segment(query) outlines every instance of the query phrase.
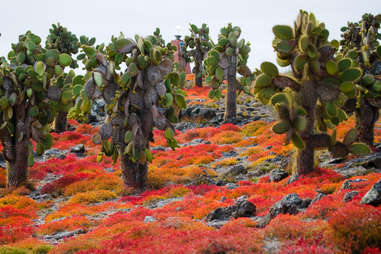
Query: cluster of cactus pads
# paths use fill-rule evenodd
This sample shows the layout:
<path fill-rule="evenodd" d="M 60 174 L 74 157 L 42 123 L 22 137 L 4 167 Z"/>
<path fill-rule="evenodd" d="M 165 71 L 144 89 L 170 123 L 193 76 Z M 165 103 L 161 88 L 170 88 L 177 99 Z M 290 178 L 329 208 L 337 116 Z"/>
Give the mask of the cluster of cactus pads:
<path fill-rule="evenodd" d="M 115 160 L 120 156 L 124 183 L 137 189 L 144 188 L 147 172 L 147 162 L 151 162 L 152 158 L 148 143 L 153 140 L 153 127 L 164 130 L 164 135 L 167 139 L 169 146 L 173 148 L 177 147 L 177 143 L 174 137 L 174 130 L 170 122 L 177 122 L 179 110 L 186 107 L 184 91 L 180 89 L 180 75 L 173 71 L 173 56 L 174 48 L 169 44 L 164 46 L 160 36 L 156 34 L 145 37 L 135 35 L 135 40 L 126 37 L 122 34 L 117 37 L 113 37 L 111 42 L 105 49 L 102 44 L 96 48 L 85 45 L 81 48 L 85 54 L 84 61 L 94 63 L 93 65 L 86 64 L 87 73 L 85 76 L 87 81 L 82 92 L 89 101 L 100 97 L 105 100 L 107 117 L 98 134 L 93 137 L 93 142 L 102 144 L 102 151 L 97 155 L 100 161 L 103 155 L 110 156 Z M 126 65 L 126 69 L 122 71 L 122 62 Z M 82 103 L 86 103 L 85 99 Z"/>
<path fill-rule="evenodd" d="M 204 73 L 203 62 L 208 52 L 213 46 L 209 36 L 209 28 L 206 24 L 202 24 L 202 26 L 198 28 L 195 24 L 190 24 L 190 29 L 191 36 L 185 36 L 184 41 L 184 48 L 182 53 L 181 51 L 181 56 L 185 58 L 186 62 L 194 62 L 195 64 L 193 71 L 195 74 L 195 85 L 201 87 L 202 85 L 202 77 Z"/>
<path fill-rule="evenodd" d="M 342 108 L 347 100 L 355 92 L 349 87 L 354 87 L 361 77 L 362 73 L 361 69 L 353 67 L 347 58 L 339 59 L 335 56 L 339 46 L 339 41 L 328 41 L 329 33 L 324 24 L 317 21 L 314 15 L 301 10 L 293 27 L 283 25 L 277 25 L 273 27 L 274 38 L 273 46 L 277 54 L 277 61 L 280 66 L 291 66 L 291 75 L 281 75 L 276 66 L 268 61 L 261 64 L 261 75 L 257 77 L 255 84 L 255 93 L 258 99 L 266 104 L 271 102 L 279 115 L 281 121 L 272 128 L 278 134 L 286 133 L 287 143 L 290 139 L 297 149 L 297 155 L 295 169 L 297 174 L 307 173 L 314 169 L 314 150 L 328 148 L 335 156 L 344 156 L 349 153 L 362 154 L 369 152 L 369 148 L 361 143 L 356 143 L 357 133 L 352 130 L 347 134 L 346 139 L 342 142 L 336 140 L 335 128 L 339 123 L 347 118 L 346 112 Z M 333 129 L 332 136 L 327 133 L 328 129 Z"/>
<path fill-rule="evenodd" d="M 221 95 L 220 87 L 224 80 L 228 80 L 228 89 L 226 99 L 226 103 L 225 120 L 228 121 L 236 117 L 236 103 L 237 91 L 243 91 L 249 94 L 250 92 L 250 86 L 254 77 L 254 75 L 247 66 L 247 62 L 250 50 L 250 43 L 245 41 L 244 39 L 239 39 L 241 32 L 241 28 L 237 26 L 232 26 L 229 22 L 228 26 L 222 28 L 218 37 L 218 42 L 208 53 L 208 55 L 205 61 L 206 70 L 208 75 L 206 78 L 207 82 L 213 87 L 209 94 L 210 98 L 219 98 Z M 237 72 L 243 76 L 238 81 L 236 76 Z"/>
<path fill-rule="evenodd" d="M 381 47 L 379 41 L 381 38 L 379 31 L 381 20 L 381 15 L 374 16 L 371 14 L 364 14 L 361 21 L 356 23 L 348 23 L 348 25 L 342 28 L 342 35 L 340 57 L 351 62 L 351 66 L 357 67 L 362 70 L 362 75 L 356 86 L 351 88 L 353 92 L 351 98 L 345 106 L 346 112 L 355 112 L 356 118 L 356 126 L 359 136 L 359 141 L 363 142 L 373 147 L 374 126 L 379 117 L 379 108 L 381 108 Z"/>
<path fill-rule="evenodd" d="M 67 130 L 67 115 L 69 111 L 73 106 L 73 93 L 78 94 L 78 85 L 83 85 L 84 81 L 82 76 L 76 76 L 73 70 L 66 72 L 58 66 L 55 66 L 55 71 L 59 76 L 54 87 L 50 89 L 50 97 L 57 111 L 54 122 L 54 130 L 59 133 Z M 71 57 L 78 52 L 80 45 L 93 45 L 95 42 L 95 38 L 90 39 L 85 36 L 81 36 L 79 41 L 75 34 L 73 34 L 64 27 L 59 24 L 53 25 L 46 40 L 46 49 L 62 53 L 61 59 L 65 56 L 69 64 L 68 66 L 74 69 L 78 67 L 78 64 L 76 60 Z"/>
<path fill-rule="evenodd" d="M 60 85 L 64 86 L 65 81 L 62 77 L 64 68 L 71 65 L 72 61 L 71 57 L 66 53 L 62 53 L 56 49 L 46 49 L 40 46 L 41 38 L 29 31 L 25 34 L 20 36 L 18 43 L 12 45 L 12 49 L 8 55 L 9 62 L 3 59 L 0 69 L 0 137 L 3 147 L 3 153 L 7 162 L 8 182 L 8 186 L 19 186 L 27 181 L 27 166 L 34 163 L 32 140 L 36 141 L 36 153 L 41 154 L 52 145 L 52 141 L 49 124 L 52 122 L 57 111 L 57 104 L 51 102 L 51 97 L 57 97 L 61 93 L 58 88 Z M 62 92 L 61 100 L 67 100 L 71 99 L 71 95 Z"/>

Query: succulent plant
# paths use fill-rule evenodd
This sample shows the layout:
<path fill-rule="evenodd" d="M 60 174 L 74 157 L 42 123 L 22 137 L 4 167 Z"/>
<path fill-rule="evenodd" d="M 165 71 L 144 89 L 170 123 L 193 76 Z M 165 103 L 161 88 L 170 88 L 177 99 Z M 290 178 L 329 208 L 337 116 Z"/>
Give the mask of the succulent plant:
<path fill-rule="evenodd" d="M 202 24 L 202 26 L 198 28 L 195 24 L 190 24 L 190 36 L 185 36 L 184 41 L 184 47 L 182 53 L 181 51 L 181 56 L 185 58 L 186 62 L 194 62 L 195 64 L 193 71 L 195 75 L 195 83 L 197 87 L 202 87 L 202 79 L 204 71 L 205 73 L 203 66 L 203 62 L 206 57 L 208 52 L 213 46 L 212 42 L 209 36 L 209 28 L 206 24 Z"/>
<path fill-rule="evenodd" d="M 41 154 L 52 145 L 52 138 L 50 135 L 50 124 L 54 118 L 55 106 L 51 101 L 51 94 L 55 89 L 52 83 L 57 77 L 56 68 L 63 69 L 68 63 L 60 61 L 61 54 L 55 49 L 45 49 L 40 46 L 41 38 L 29 31 L 25 34 L 20 36 L 18 43 L 12 44 L 12 49 L 8 55 L 9 62 L 3 59 L 0 69 L 0 140 L 3 146 L 3 153 L 7 163 L 7 187 L 14 187 L 19 186 L 27 182 L 28 175 L 27 170 L 28 165 L 33 165 L 34 161 L 32 140 L 36 141 L 36 153 Z"/>
<path fill-rule="evenodd" d="M 46 49 L 56 49 L 61 53 L 65 53 L 69 55 L 77 54 L 79 49 L 80 44 L 76 35 L 71 33 L 66 27 L 64 27 L 59 23 L 57 24 L 53 24 L 51 29 L 50 27 L 49 32 L 49 34 L 46 39 L 45 46 Z M 78 66 L 77 62 L 73 59 L 71 62 L 70 67 L 73 68 L 77 68 Z"/>
<path fill-rule="evenodd" d="M 157 27 L 153 33 L 153 35 L 148 35 L 148 37 L 151 41 L 155 41 L 155 42 L 158 46 L 165 47 L 166 45 L 165 41 L 162 36 L 161 33 L 160 28 Z"/>
<path fill-rule="evenodd" d="M 256 79 L 254 92 L 259 100 L 265 104 L 271 103 L 274 107 L 279 116 L 280 121 L 273 126 L 273 131 L 278 134 L 286 133 L 286 142 L 291 141 L 297 149 L 297 155 L 295 169 L 295 175 L 311 172 L 314 168 L 314 151 L 318 149 L 328 149 L 336 156 L 345 156 L 349 153 L 362 154 L 369 152 L 369 148 L 361 143 L 354 143 L 353 137 L 357 134 L 351 129 L 347 138 L 342 142 L 336 140 L 335 130 L 330 137 L 327 133 L 328 129 L 335 129 L 337 124 L 346 119 L 347 115 L 341 108 L 347 100 L 350 90 L 343 91 L 343 86 L 353 86 L 361 77 L 361 70 L 347 64 L 346 59 L 337 60 L 336 55 L 339 44 L 336 40 L 328 41 L 329 33 L 324 24 L 317 21 L 314 15 L 301 10 L 293 27 L 285 25 L 277 25 L 273 27 L 274 38 L 273 46 L 277 55 L 277 63 L 282 66 L 291 66 L 291 75 L 281 75 L 278 69 L 272 62 L 263 62 L 260 67 L 262 73 Z"/>
<path fill-rule="evenodd" d="M 218 42 L 208 53 L 205 63 L 207 74 L 206 81 L 213 87 L 209 94 L 209 97 L 214 98 L 219 98 L 221 95 L 220 87 L 224 80 L 228 80 L 228 89 L 226 99 L 226 105 L 225 120 L 229 121 L 236 117 L 236 103 L 237 91 L 243 91 L 248 94 L 250 94 L 250 88 L 251 84 L 254 79 L 254 75 L 250 70 L 247 65 L 250 49 L 250 43 L 245 41 L 244 39 L 239 39 L 241 32 L 241 28 L 237 26 L 233 26 L 229 23 L 227 26 L 222 28 L 218 37 Z M 242 77 L 237 81 L 236 75 L 237 71 Z"/>
<path fill-rule="evenodd" d="M 94 102 L 87 97 L 85 89 L 85 85 L 91 77 L 91 72 L 88 72 L 84 75 L 78 75 L 74 78 L 72 83 L 73 95 L 73 99 L 74 105 L 70 109 L 68 114 L 68 118 L 74 119 L 80 122 L 90 122 L 90 113 L 93 103 Z M 86 70 L 90 70 L 95 67 L 96 61 L 94 63 L 94 59 L 88 58 L 85 52 L 89 49 L 91 50 L 92 46 L 94 46 L 96 39 L 94 38 L 89 38 L 83 35 L 80 38 L 81 47 L 85 49 L 81 53 L 77 55 L 77 60 L 80 60 L 85 67 L 83 68 Z M 105 54 L 104 47 L 104 43 L 96 46 L 95 50 L 98 52 L 101 52 Z"/>
<path fill-rule="evenodd" d="M 77 53 L 80 45 L 78 38 L 65 27 L 59 24 L 53 24 L 46 39 L 46 48 L 52 52 L 58 52 L 59 54 L 58 61 L 61 66 L 57 65 L 53 67 L 56 74 L 56 79 L 52 81 L 52 87 L 47 95 L 51 96 L 52 102 L 54 106 L 56 114 L 54 122 L 54 130 L 59 133 L 67 130 L 67 114 L 73 105 L 73 86 L 72 81 L 78 81 L 78 78 L 74 79 L 75 74 L 73 70 L 67 72 L 63 71 L 65 67 L 77 68 L 78 66 L 77 61 L 72 56 Z"/>
<path fill-rule="evenodd" d="M 73 87 L 74 88 L 73 93 L 75 100 L 74 106 L 70 110 L 69 117 L 81 122 L 91 122 L 91 118 L 90 113 L 93 106 L 93 100 L 89 99 L 86 94 L 84 84 L 86 84 L 89 79 L 92 78 L 91 72 L 87 72 L 84 76 L 82 75 L 78 75 L 78 82 L 81 78 L 81 80 L 79 85 L 74 82 Z M 155 42 L 155 44 L 165 47 L 166 46 L 158 27 L 152 34 L 146 37 Z M 84 65 L 86 70 L 91 70 L 93 67 L 91 60 L 93 59 L 86 57 L 86 53 L 82 53 L 78 55 L 77 59 L 82 61 Z M 179 64 L 174 62 L 173 71 L 178 73 L 180 80 L 180 87 L 185 87 L 185 79 L 186 77 L 185 72 L 182 71 L 178 65 Z M 95 38 L 90 40 L 87 37 L 81 36 L 81 41 L 82 45 L 91 46 L 95 43 Z M 96 51 L 101 53 L 106 54 L 105 47 L 103 43 L 95 47 Z M 115 55 L 115 61 L 120 62 L 120 55 Z M 119 69 L 119 66 L 115 67 Z M 89 66 L 88 68 L 85 66 Z"/>
<path fill-rule="evenodd" d="M 178 146 L 174 137 L 175 131 L 170 122 L 177 122 L 178 111 L 186 107 L 185 98 L 185 93 L 180 87 L 180 78 L 178 74 L 172 71 L 173 67 L 173 54 L 174 48 L 169 44 L 163 47 L 163 43 L 154 36 L 143 37 L 136 35 L 134 40 L 126 37 L 122 34 L 117 37 L 112 37 L 111 43 L 105 48 L 101 46 L 96 48 L 88 46 L 82 46 L 82 50 L 86 55 L 83 61 L 94 63 L 85 65 L 88 72 L 85 76 L 90 75 L 84 87 L 84 94 L 88 98 L 82 101 L 81 107 L 88 107 L 88 102 L 100 97 L 105 100 L 107 117 L 104 124 L 100 129 L 98 134 L 93 137 L 93 142 L 102 144 L 102 151 L 97 155 L 100 161 L 103 155 L 111 156 L 115 162 L 119 156 L 121 158 L 122 174 L 125 184 L 138 189 L 144 188 L 147 172 L 147 162 L 152 161 L 152 155 L 149 149 L 149 142 L 153 140 L 153 127 L 163 130 L 169 145 L 173 149 Z M 126 69 L 122 70 L 122 62 L 126 65 Z"/>
<path fill-rule="evenodd" d="M 86 123 L 91 122 L 90 120 L 90 116 L 91 108 L 93 104 L 93 101 L 88 98 L 85 91 L 85 86 L 86 82 L 91 78 L 90 72 L 88 75 L 76 75 L 75 80 L 72 84 L 73 88 L 73 95 L 74 105 L 70 109 L 67 117 L 70 119 L 74 119 L 79 122 Z"/>
<path fill-rule="evenodd" d="M 381 38 L 379 31 L 381 20 L 381 14 L 374 16 L 371 14 L 364 14 L 360 22 L 352 23 L 348 23 L 342 30 L 342 36 L 340 52 L 340 57 L 353 67 L 360 68 L 362 72 L 361 78 L 357 82 L 355 86 L 342 86 L 346 90 L 350 89 L 350 98 L 344 108 L 347 112 L 355 112 L 356 118 L 356 127 L 358 134 L 359 141 L 363 142 L 373 147 L 374 133 L 374 126 L 379 117 L 379 108 L 381 108 L 381 47 L 379 42 Z"/>

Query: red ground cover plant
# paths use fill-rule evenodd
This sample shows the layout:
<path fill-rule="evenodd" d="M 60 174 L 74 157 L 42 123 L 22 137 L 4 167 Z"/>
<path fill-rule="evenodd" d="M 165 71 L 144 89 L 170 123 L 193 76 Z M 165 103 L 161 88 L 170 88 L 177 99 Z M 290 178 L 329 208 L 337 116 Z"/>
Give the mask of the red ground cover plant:
<path fill-rule="evenodd" d="M 285 240 L 297 240 L 301 238 L 311 240 L 317 238 L 317 237 L 322 238 L 323 234 L 328 228 L 328 223 L 323 220 L 302 220 L 299 216 L 295 215 L 281 214 L 272 220 L 268 226 L 264 230 L 266 236 L 272 238 L 274 237 L 278 239 Z"/>
<path fill-rule="evenodd" d="M 332 239 L 341 249 L 345 250 L 349 248 L 354 253 L 358 253 L 368 247 L 377 248 L 381 248 L 381 209 L 378 209 L 371 206 L 362 205 L 352 202 L 345 205 L 339 209 L 329 218 L 328 222 L 332 231 Z"/>
<path fill-rule="evenodd" d="M 64 176 L 45 185 L 43 187 L 41 190 L 42 193 L 53 193 L 57 195 L 63 194 L 65 187 L 79 181 L 84 180 L 84 179 L 89 177 L 89 174 L 85 174 L 81 173 L 83 174 L 68 175 Z"/>
<path fill-rule="evenodd" d="M 13 243 L 17 241 L 20 241 L 27 238 L 31 236 L 35 231 L 34 227 L 30 226 L 25 226 L 21 227 L 12 225 L 9 225 L 5 226 L 0 226 L 0 245 Z"/>
<path fill-rule="evenodd" d="M 89 219 L 87 217 L 83 216 L 71 216 L 73 217 L 65 218 L 65 219 L 52 222 L 46 223 L 38 227 L 37 232 L 38 234 L 43 235 L 52 234 L 65 231 L 69 231 L 77 229 L 81 229 L 86 230 L 92 223 L 94 226 L 95 222 L 91 223 Z"/>
<path fill-rule="evenodd" d="M 125 230 L 111 238 L 99 243 L 101 247 L 97 247 L 79 252 L 80 253 L 137 253 L 144 250 L 144 253 L 221 253 L 255 253 L 259 251 L 262 245 L 262 237 L 258 234 L 256 229 L 244 226 L 240 223 L 229 223 L 217 231 L 204 225 L 200 222 L 195 222 L 186 218 L 174 217 L 166 220 L 151 223 L 122 222 L 119 220 L 118 224 L 113 224 L 119 226 L 123 223 Z M 52 253 L 61 253 L 57 247 Z M 65 245 L 69 247 L 69 241 Z"/>
<path fill-rule="evenodd" d="M 307 240 L 303 238 L 300 238 L 299 240 L 291 242 L 286 242 L 286 244 L 282 246 L 279 252 L 277 253 L 282 254 L 306 254 L 304 253 L 313 254 L 327 254 L 338 253 L 336 252 L 338 251 L 331 247 L 327 247 L 323 244 L 319 238 L 312 240 Z"/>
<path fill-rule="evenodd" d="M 194 87 L 186 89 L 185 90 L 187 94 L 187 99 L 191 100 L 189 101 L 191 102 L 187 105 L 204 104 L 209 103 L 213 103 L 213 100 L 210 99 L 209 96 L 210 87 Z M 202 99 L 202 103 L 201 101 Z"/>
<path fill-rule="evenodd" d="M 373 247 L 366 247 L 362 253 L 363 254 L 381 254 L 381 250 L 379 248 Z"/>
<path fill-rule="evenodd" d="M 222 152 L 226 152 L 232 150 L 232 146 L 224 145 L 222 146 L 214 144 L 197 144 L 199 145 L 188 146 L 179 148 L 174 151 L 155 151 L 153 162 L 149 166 L 148 178 L 149 182 L 152 187 L 163 187 L 168 182 L 179 183 L 183 184 L 202 175 L 215 175 L 214 171 L 208 167 L 204 167 L 222 156 Z"/>
<path fill-rule="evenodd" d="M 114 165 L 109 157 L 97 164 L 96 155 L 100 148 L 92 143 L 91 136 L 98 131 L 90 125 L 69 121 L 76 129 L 59 135 L 54 133 L 54 148 L 69 150 L 72 145 L 84 143 L 89 156 L 81 158 L 67 152 L 64 160 L 52 158 L 42 163 L 37 162 L 30 169 L 31 180 L 42 193 L 53 195 L 53 200 L 38 202 L 26 196 L 29 192 L 21 189 L 10 193 L 1 191 L 0 202 L 0 246 L 0 253 L 4 252 L 6 248 L 20 248 L 30 254 L 35 246 L 45 246 L 52 253 L 239 253 L 266 253 L 265 241 L 279 241 L 277 253 L 357 253 L 370 254 L 380 253 L 381 208 L 358 204 L 362 197 L 381 177 L 381 173 L 373 173 L 348 179 L 367 179 L 363 182 L 352 183 L 349 191 L 340 189 L 346 179 L 331 169 L 319 168 L 312 174 L 302 176 L 295 182 L 287 184 L 288 178 L 276 183 L 270 182 L 268 174 L 257 181 L 246 180 L 239 182 L 237 188 L 230 190 L 223 186 L 210 185 L 197 182 L 204 176 L 213 177 L 217 175 L 213 167 L 234 165 L 238 158 L 247 156 L 252 166 L 279 155 L 285 155 L 292 150 L 292 145 L 284 145 L 281 135 L 272 135 L 271 124 L 264 121 L 255 121 L 241 127 L 231 124 L 225 124 L 217 128 L 209 127 L 192 129 L 182 132 L 177 131 L 176 139 L 183 145 L 199 138 L 203 139 L 204 143 L 183 146 L 175 151 L 168 149 L 164 151 L 156 150 L 152 152 L 154 158 L 149 169 L 149 189 L 142 193 L 131 195 L 121 182 L 119 160 Z M 216 208 L 231 206 L 238 197 L 245 195 L 255 204 L 258 217 L 266 215 L 272 205 L 289 193 L 297 193 L 300 197 L 313 199 L 320 192 L 330 194 L 297 215 L 278 215 L 263 229 L 256 228 L 256 223 L 248 217 L 232 220 L 218 230 L 205 224 L 205 217 Z M 65 240 L 54 246 L 42 241 L 44 235 L 73 230 L 81 228 L 87 232 Z M 206 99 L 210 88 L 188 89 L 188 98 Z M 162 131 L 155 131 L 153 146 L 167 147 Z M 338 127 L 338 138 L 341 139 L 354 122 L 352 118 Z M 352 189 L 360 193 L 349 202 L 343 202 L 344 195 Z M 222 152 L 234 151 L 240 154 L 237 159 L 222 159 Z M 35 226 L 35 221 L 42 214 L 46 214 L 43 225 Z M 381 127 L 378 122 L 376 129 L 376 142 L 381 141 Z M 0 187 L 5 185 L 5 170 L 0 170 Z M 169 200 L 166 205 L 155 209 L 148 208 L 164 200 Z M 155 222 L 144 222 L 146 216 L 154 216 Z M 45 179 L 55 179 L 47 183 Z"/>

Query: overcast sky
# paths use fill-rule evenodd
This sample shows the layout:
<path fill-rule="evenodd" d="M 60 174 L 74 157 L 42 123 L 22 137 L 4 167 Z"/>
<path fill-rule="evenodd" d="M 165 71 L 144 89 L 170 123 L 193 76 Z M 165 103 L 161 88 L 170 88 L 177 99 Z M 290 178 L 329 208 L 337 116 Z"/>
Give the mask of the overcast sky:
<path fill-rule="evenodd" d="M 0 55 L 6 55 L 10 49 L 10 43 L 18 41 L 18 35 L 30 30 L 44 39 L 52 23 L 58 22 L 67 27 L 78 36 L 82 34 L 97 37 L 97 43 L 104 42 L 108 43 L 112 35 L 116 35 L 122 32 L 131 38 L 136 34 L 147 35 L 152 33 L 156 27 L 160 28 L 166 41 L 173 39 L 176 32 L 176 26 L 181 26 L 183 35 L 188 33 L 188 23 L 199 25 L 205 22 L 209 25 L 212 38 L 216 40 L 220 28 L 230 22 L 242 28 L 242 37 L 251 42 L 252 46 L 249 62 L 251 68 L 258 67 L 262 61 L 275 59 L 271 43 L 273 36 L 271 29 L 274 24 L 285 24 L 292 25 L 300 9 L 314 12 L 318 20 L 325 23 L 330 32 L 330 39 L 339 39 L 341 27 L 348 21 L 358 21 L 364 12 L 381 13 L 381 0 L 363 0 L 359 1 L 349 0 L 291 0 L 285 1 L 265 0 L 261 1 L 251 0 L 193 0 L 189 1 L 181 0 L 79 0 L 1 0 L 0 29 Z"/>

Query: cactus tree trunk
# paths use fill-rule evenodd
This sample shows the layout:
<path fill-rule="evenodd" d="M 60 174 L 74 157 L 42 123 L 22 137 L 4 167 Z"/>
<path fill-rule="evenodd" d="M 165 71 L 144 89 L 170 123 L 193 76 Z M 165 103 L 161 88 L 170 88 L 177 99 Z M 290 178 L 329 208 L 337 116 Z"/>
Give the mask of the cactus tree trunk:
<path fill-rule="evenodd" d="M 196 63 L 195 66 L 195 84 L 197 87 L 201 87 L 203 86 L 202 83 L 202 76 L 201 65 L 198 63 Z"/>
<path fill-rule="evenodd" d="M 144 189 L 147 177 L 148 167 L 147 163 L 141 164 L 130 160 L 128 155 L 126 156 L 122 156 L 121 158 L 122 178 L 124 182 L 127 186 L 134 188 L 132 189 L 141 190 L 141 191 Z"/>
<path fill-rule="evenodd" d="M 311 142 L 310 142 L 306 139 L 304 139 L 305 143 L 305 149 L 301 150 L 302 149 L 298 149 L 297 158 L 296 175 L 305 174 L 312 172 L 314 168 L 314 149 Z"/>
<path fill-rule="evenodd" d="M 302 97 L 302 105 L 307 112 L 306 119 L 307 120 L 306 127 L 302 133 L 300 133 L 303 140 L 305 144 L 305 149 L 298 149 L 296 164 L 296 175 L 312 173 L 314 169 L 314 151 L 317 145 L 314 141 L 315 135 L 316 137 L 314 124 L 315 122 L 316 106 L 317 96 L 316 98 L 315 84 L 312 82 L 305 82 L 301 91 Z M 325 144 L 321 145 L 324 146 Z"/>
<path fill-rule="evenodd" d="M 124 155 L 124 151 L 126 146 L 127 145 L 123 144 L 119 152 L 119 154 L 121 154 L 120 160 L 122 171 L 122 177 L 124 184 L 136 190 L 142 191 L 144 190 L 147 178 L 148 166 L 146 162 L 142 164 L 138 162 L 133 162 L 128 154 Z"/>
<path fill-rule="evenodd" d="M 7 187 L 10 188 L 18 187 L 26 183 L 28 175 L 27 167 L 28 165 L 28 141 L 24 139 L 20 142 L 18 142 L 10 147 L 14 151 L 14 155 L 12 160 L 7 160 L 6 166 L 7 172 Z M 4 151 L 7 152 L 13 152 L 11 151 Z"/>
<path fill-rule="evenodd" d="M 54 128 L 55 132 L 59 133 L 63 132 L 67 130 L 67 112 L 62 112 L 60 111 L 56 117 L 54 123 Z"/>
<path fill-rule="evenodd" d="M 309 115 L 307 118 L 308 124 L 307 122 L 307 127 L 302 136 L 303 139 L 305 144 L 305 149 L 298 149 L 297 155 L 296 166 L 296 175 L 304 174 L 308 174 L 314 170 L 314 146 L 312 141 L 313 133 L 313 122 L 314 124 L 313 116 Z"/>
<path fill-rule="evenodd" d="M 201 45 L 199 40 L 197 40 L 196 44 L 196 48 L 194 56 L 195 60 L 195 81 L 195 85 L 198 87 L 202 87 L 202 66 L 203 56 L 201 48 Z"/>
<path fill-rule="evenodd" d="M 358 133 L 359 139 L 359 141 L 365 143 L 370 146 L 374 146 L 374 130 L 375 124 L 377 121 L 379 117 L 379 110 L 378 108 L 371 105 L 370 104 L 366 98 L 362 98 L 361 104 L 360 108 L 356 109 L 356 128 Z"/>
<path fill-rule="evenodd" d="M 27 182 L 28 172 L 28 160 L 29 150 L 30 130 L 31 119 L 28 113 L 28 109 L 26 105 L 22 103 L 18 105 L 14 108 L 14 113 L 12 119 L 9 120 L 16 126 L 15 135 L 10 134 L 7 128 L 3 128 L 0 132 L 0 140 L 2 144 L 3 148 L 3 155 L 6 160 L 7 180 L 7 188 L 13 188 L 21 186 Z"/>
<path fill-rule="evenodd" d="M 234 54 L 229 58 L 228 77 L 227 75 L 228 81 L 228 88 L 226 98 L 226 108 L 225 115 L 224 117 L 225 121 L 230 121 L 236 117 L 236 107 L 237 109 L 236 103 L 237 95 L 237 91 L 236 82 L 237 84 L 236 77 L 236 55 Z"/>

